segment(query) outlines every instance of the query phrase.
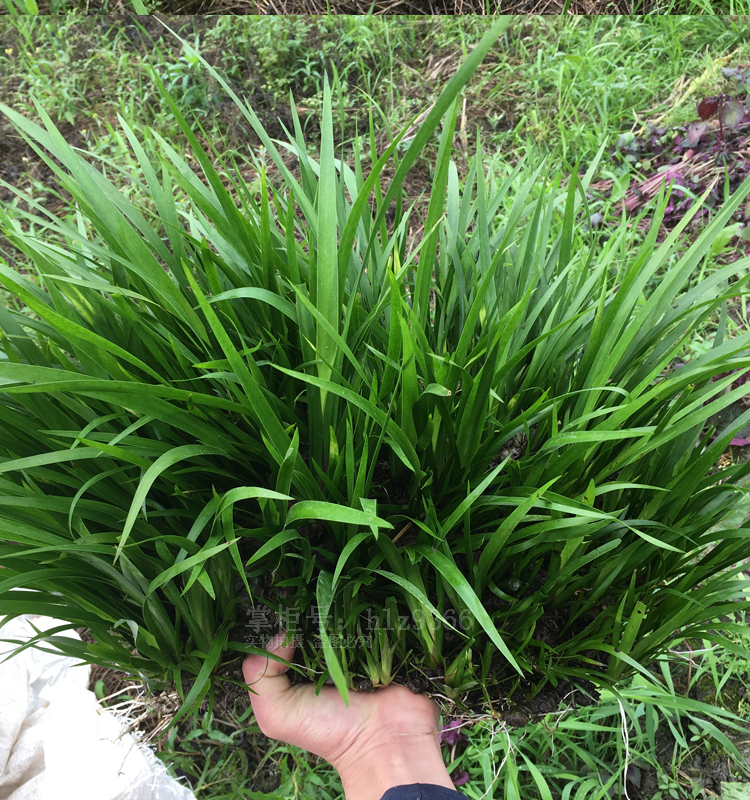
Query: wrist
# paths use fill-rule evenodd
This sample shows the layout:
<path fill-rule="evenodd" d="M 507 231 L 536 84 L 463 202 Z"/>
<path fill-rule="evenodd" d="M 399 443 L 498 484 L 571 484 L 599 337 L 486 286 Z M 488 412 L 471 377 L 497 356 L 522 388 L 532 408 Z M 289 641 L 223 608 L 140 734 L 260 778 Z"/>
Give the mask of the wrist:
<path fill-rule="evenodd" d="M 442 758 L 437 733 L 420 735 L 405 735 L 382 742 L 363 742 L 361 748 L 355 747 L 333 764 L 341 778 L 346 800 L 379 800 L 386 791 L 396 786 L 414 784 L 432 784 L 455 789 Z"/>

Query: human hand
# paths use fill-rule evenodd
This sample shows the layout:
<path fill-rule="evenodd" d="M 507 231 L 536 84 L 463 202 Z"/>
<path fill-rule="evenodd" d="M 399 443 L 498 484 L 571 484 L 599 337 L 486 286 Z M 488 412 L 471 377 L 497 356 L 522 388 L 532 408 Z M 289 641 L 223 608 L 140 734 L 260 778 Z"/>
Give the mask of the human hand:
<path fill-rule="evenodd" d="M 340 775 L 347 800 L 379 800 L 388 789 L 400 785 L 422 783 L 454 788 L 443 761 L 439 741 L 439 712 L 435 703 L 424 695 L 416 695 L 405 687 L 394 685 L 368 693 L 350 692 L 348 708 L 335 687 L 325 685 L 317 696 L 314 683 L 291 685 L 286 674 L 288 667 L 261 655 L 250 655 L 242 665 L 245 681 L 252 689 L 250 698 L 260 730 L 267 736 L 299 747 L 320 756 L 333 765 Z M 283 646 L 285 631 L 270 639 L 266 649 L 290 662 L 295 650 L 293 645 Z"/>

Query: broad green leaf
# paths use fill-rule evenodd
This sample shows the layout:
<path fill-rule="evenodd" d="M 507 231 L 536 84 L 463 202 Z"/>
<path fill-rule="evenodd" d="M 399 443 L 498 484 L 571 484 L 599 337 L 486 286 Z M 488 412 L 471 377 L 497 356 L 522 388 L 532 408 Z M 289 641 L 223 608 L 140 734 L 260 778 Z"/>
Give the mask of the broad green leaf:
<path fill-rule="evenodd" d="M 202 665 L 193 685 L 185 699 L 165 730 L 165 733 L 170 729 L 184 716 L 192 712 L 197 704 L 203 699 L 209 688 L 209 679 L 220 659 L 223 650 L 225 646 L 230 625 L 228 620 L 220 628 Z"/>
<path fill-rule="evenodd" d="M 200 445 L 185 445 L 173 449 L 158 458 L 142 477 L 133 498 L 118 544 L 115 554 L 115 563 L 120 556 L 138 515 L 152 486 L 163 473 L 180 461 L 201 456 L 222 453 L 216 448 L 211 448 Z"/>
<path fill-rule="evenodd" d="M 455 563 L 441 553 L 422 546 L 416 548 L 427 560 L 431 562 L 440 575 L 450 583 L 469 609 L 492 641 L 509 663 L 519 674 L 523 675 L 522 671 L 515 660 L 477 596 L 466 579 L 458 569 Z"/>
<path fill-rule="evenodd" d="M 226 549 L 237 539 L 232 542 L 227 542 L 208 548 L 204 548 L 198 553 L 185 559 L 178 563 L 171 566 L 151 581 L 146 594 L 150 595 L 158 588 L 178 575 L 188 570 L 205 563 L 209 558 Z"/>
<path fill-rule="evenodd" d="M 295 503 L 289 510 L 287 517 L 287 526 L 301 520 L 318 520 L 358 525 L 375 526 L 379 528 L 392 529 L 392 524 L 374 515 L 345 506 L 341 506 L 333 503 L 311 500 L 304 500 Z"/>
<path fill-rule="evenodd" d="M 346 706 L 349 706 L 349 693 L 346 679 L 337 656 L 331 644 L 327 629 L 327 618 L 335 595 L 330 573 L 321 570 L 318 577 L 316 595 L 320 624 L 319 628 L 325 661 L 328 671 Z"/>

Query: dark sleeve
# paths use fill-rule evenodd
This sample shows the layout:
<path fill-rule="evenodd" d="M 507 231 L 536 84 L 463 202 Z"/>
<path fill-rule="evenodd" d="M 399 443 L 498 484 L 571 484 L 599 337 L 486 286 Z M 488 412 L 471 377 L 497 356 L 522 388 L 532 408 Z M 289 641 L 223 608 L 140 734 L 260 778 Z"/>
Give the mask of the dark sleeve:
<path fill-rule="evenodd" d="M 394 787 L 385 792 L 380 800 L 466 800 L 466 796 L 455 790 L 452 790 L 442 786 L 430 784 L 409 784 Z"/>

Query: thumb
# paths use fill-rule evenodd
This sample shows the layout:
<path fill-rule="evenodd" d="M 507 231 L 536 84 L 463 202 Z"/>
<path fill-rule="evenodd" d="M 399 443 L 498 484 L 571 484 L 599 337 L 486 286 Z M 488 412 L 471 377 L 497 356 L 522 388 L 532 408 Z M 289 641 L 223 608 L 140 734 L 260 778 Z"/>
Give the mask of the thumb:
<path fill-rule="evenodd" d="M 254 654 L 247 657 L 243 664 L 243 675 L 246 683 L 253 690 L 250 694 L 251 699 L 260 695 L 277 694 L 289 688 L 290 684 L 286 674 L 289 668 L 287 665 L 271 659 L 264 655 Z M 283 630 L 270 639 L 266 646 L 266 651 L 291 662 L 295 649 L 294 643 L 284 644 L 287 632 Z"/>
<path fill-rule="evenodd" d="M 243 663 L 243 676 L 250 689 L 249 695 L 257 723 L 264 734 L 269 737 L 286 741 L 288 734 L 286 722 L 287 715 L 283 710 L 289 700 L 291 685 L 286 674 L 289 668 L 287 665 L 271 659 L 264 655 L 249 655 Z M 292 644 L 283 645 L 287 635 L 285 631 L 281 631 L 268 642 L 266 648 L 268 652 L 290 661 L 296 647 Z"/>

